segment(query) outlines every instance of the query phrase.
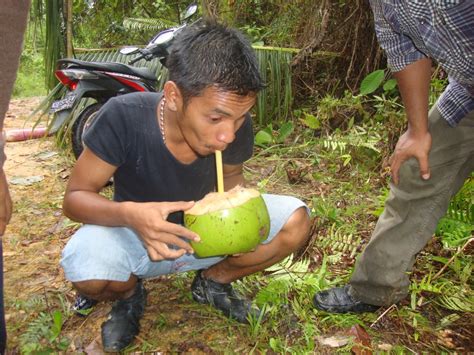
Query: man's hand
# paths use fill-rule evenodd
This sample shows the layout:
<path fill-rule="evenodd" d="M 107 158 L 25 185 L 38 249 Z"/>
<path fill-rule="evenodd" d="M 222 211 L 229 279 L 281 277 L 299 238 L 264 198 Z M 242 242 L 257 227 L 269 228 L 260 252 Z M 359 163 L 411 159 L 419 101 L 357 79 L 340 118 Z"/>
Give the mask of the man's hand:
<path fill-rule="evenodd" d="M 430 171 L 428 157 L 431 147 L 432 142 L 431 135 L 428 131 L 420 134 L 414 134 L 409 128 L 399 139 L 396 145 L 395 150 L 390 159 L 391 171 L 393 182 L 398 185 L 399 181 L 399 170 L 402 163 L 414 156 L 418 161 L 420 169 L 420 176 L 425 180 L 430 179 Z"/>
<path fill-rule="evenodd" d="M 166 221 L 168 215 L 174 212 L 187 210 L 193 206 L 195 202 L 170 202 L 130 203 L 130 212 L 131 220 L 130 225 L 138 232 L 146 246 L 150 259 L 154 261 L 158 261 L 166 259 L 175 259 L 180 257 L 186 253 L 194 253 L 194 251 L 188 242 L 184 241 L 181 237 L 196 241 L 200 240 L 199 236 L 195 233 L 180 225 Z M 178 247 L 176 249 L 170 246 Z"/>

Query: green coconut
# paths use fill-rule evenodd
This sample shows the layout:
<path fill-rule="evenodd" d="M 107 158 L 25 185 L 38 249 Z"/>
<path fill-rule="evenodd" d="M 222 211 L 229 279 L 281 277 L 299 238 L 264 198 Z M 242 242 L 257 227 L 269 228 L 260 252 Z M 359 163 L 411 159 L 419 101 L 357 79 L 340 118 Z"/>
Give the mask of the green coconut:
<path fill-rule="evenodd" d="M 223 193 L 211 192 L 184 213 L 184 223 L 187 228 L 198 234 L 201 238 L 201 242 L 190 242 L 196 255 L 200 257 L 206 257 L 224 255 L 230 255 L 249 252 L 268 237 L 270 226 L 269 215 L 264 200 L 257 190 L 238 186 L 231 190 Z"/>

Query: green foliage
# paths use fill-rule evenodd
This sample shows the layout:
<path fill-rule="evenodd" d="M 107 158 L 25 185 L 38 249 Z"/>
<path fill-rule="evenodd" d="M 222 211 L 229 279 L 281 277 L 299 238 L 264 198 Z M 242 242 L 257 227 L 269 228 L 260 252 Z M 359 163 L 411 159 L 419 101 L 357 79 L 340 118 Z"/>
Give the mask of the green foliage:
<path fill-rule="evenodd" d="M 177 23 L 165 19 L 137 18 L 126 18 L 123 23 L 124 27 L 131 30 L 139 30 L 152 31 L 157 32 L 167 28 L 175 26 Z"/>
<path fill-rule="evenodd" d="M 55 86 L 56 82 L 54 75 L 54 71 L 56 67 L 56 63 L 58 59 L 65 56 L 65 45 L 63 39 L 64 38 L 62 25 L 63 1 L 59 0 L 46 1 L 45 13 L 46 11 L 46 36 L 44 56 L 45 70 L 46 75 L 45 78 L 47 88 L 51 89 Z"/>
<path fill-rule="evenodd" d="M 40 53 L 36 52 L 29 48 L 25 48 L 21 55 L 19 68 L 13 90 L 13 97 L 18 98 L 36 96 L 41 96 L 46 94 L 46 89 L 44 83 L 44 66 L 43 57 Z"/>
<path fill-rule="evenodd" d="M 439 222 L 435 233 L 442 238 L 443 245 L 447 248 L 455 248 L 465 243 L 472 236 L 474 229 L 474 175 L 465 182 L 465 183 L 461 189 L 451 201 L 446 214 Z"/>
<path fill-rule="evenodd" d="M 456 285 L 451 279 L 441 278 L 434 281 L 431 280 L 431 275 L 427 275 L 419 282 L 413 282 L 410 288 L 411 289 L 412 307 L 414 310 L 416 307 L 416 296 L 422 291 L 434 294 L 436 296 L 435 301 L 442 307 L 452 310 L 464 312 L 474 312 L 474 294 L 467 284 Z M 464 273 L 472 273 L 472 267 L 470 264 L 464 271 Z"/>
<path fill-rule="evenodd" d="M 385 74 L 384 75 L 384 70 L 380 69 L 373 72 L 367 75 L 362 81 L 360 87 L 360 95 L 367 95 L 372 93 L 382 84 Z"/>
<path fill-rule="evenodd" d="M 345 234 L 340 227 L 338 229 L 334 223 L 327 231 L 327 235 L 321 236 L 321 241 L 319 245 L 335 253 L 340 252 L 344 254 L 348 254 L 350 258 L 354 258 L 359 247 L 361 243 L 361 238 L 352 234 Z"/>
<path fill-rule="evenodd" d="M 65 351 L 69 345 L 69 340 L 66 338 L 60 337 L 63 322 L 62 317 L 62 313 L 59 311 L 54 311 L 52 314 L 41 312 L 36 319 L 29 324 L 25 333 L 21 335 L 20 341 L 22 353 L 26 354 L 49 353 L 54 353 L 58 351 Z"/>
<path fill-rule="evenodd" d="M 20 335 L 20 342 L 21 352 L 25 354 L 39 354 L 37 353 L 50 354 L 67 350 L 70 340 L 61 335 L 65 318 L 69 316 L 70 311 L 63 298 L 59 296 L 60 306 L 61 309 L 55 309 L 51 310 L 46 297 L 41 297 L 37 296 L 30 299 L 24 302 L 18 302 L 15 308 L 24 309 L 28 314 L 32 314 L 36 317 L 29 322 L 25 332 Z"/>
<path fill-rule="evenodd" d="M 278 123 L 283 122 L 288 119 L 292 103 L 292 87 L 290 62 L 294 53 L 281 48 L 261 47 L 255 47 L 261 75 L 263 80 L 267 85 L 265 89 L 257 96 L 256 110 L 257 122 L 262 126 L 272 122 Z"/>
<path fill-rule="evenodd" d="M 276 144 L 284 143 L 286 139 L 290 136 L 294 129 L 294 126 L 292 122 L 285 122 L 275 131 L 272 124 L 267 125 L 264 129 L 258 131 L 255 136 L 255 145 L 263 147 L 268 146 Z"/>

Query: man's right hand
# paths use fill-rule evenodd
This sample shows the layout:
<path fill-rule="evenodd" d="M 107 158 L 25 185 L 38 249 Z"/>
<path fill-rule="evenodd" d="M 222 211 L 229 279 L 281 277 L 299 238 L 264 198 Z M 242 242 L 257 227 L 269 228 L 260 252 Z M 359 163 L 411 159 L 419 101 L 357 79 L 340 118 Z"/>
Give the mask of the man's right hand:
<path fill-rule="evenodd" d="M 178 224 L 172 223 L 166 220 L 169 215 L 174 212 L 187 210 L 193 206 L 195 202 L 188 202 L 180 201 L 178 202 L 155 202 L 143 203 L 125 202 L 129 219 L 130 226 L 138 232 L 146 246 L 150 259 L 154 261 L 158 261 L 166 259 L 175 259 L 180 257 L 186 253 L 194 253 L 194 251 L 189 243 L 181 238 L 185 238 L 195 241 L 201 240 L 197 234 Z M 175 245 L 177 249 L 170 247 Z"/>
<path fill-rule="evenodd" d="M 390 159 L 392 179 L 397 186 L 399 182 L 399 170 L 402 163 L 414 156 L 418 161 L 420 169 L 420 175 L 424 180 L 428 180 L 430 177 L 430 171 L 428 157 L 431 147 L 432 142 L 431 135 L 428 131 L 420 134 L 414 134 L 409 128 L 399 139 L 396 145 L 395 150 Z"/>

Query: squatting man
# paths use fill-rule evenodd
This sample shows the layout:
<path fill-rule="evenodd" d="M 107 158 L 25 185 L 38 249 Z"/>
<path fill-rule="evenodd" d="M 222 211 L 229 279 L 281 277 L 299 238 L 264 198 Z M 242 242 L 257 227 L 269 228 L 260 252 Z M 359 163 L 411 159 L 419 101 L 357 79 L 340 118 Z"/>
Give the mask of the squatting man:
<path fill-rule="evenodd" d="M 65 195 L 63 209 L 67 216 L 84 224 L 72 237 L 63 251 L 61 263 L 67 279 L 73 283 L 85 304 L 105 300 L 116 300 L 107 319 L 102 325 L 102 340 L 105 351 L 118 351 L 128 346 L 139 332 L 139 322 L 146 306 L 146 292 L 142 280 L 172 273 L 198 270 L 191 286 L 193 298 L 198 302 L 211 305 L 240 322 L 247 322 L 250 316 L 258 316 L 258 310 L 233 290 L 231 282 L 273 265 L 305 244 L 309 233 L 308 209 L 303 202 L 293 197 L 263 194 L 269 212 L 271 225 L 269 237 L 253 251 L 239 256 L 196 258 L 188 241 L 199 241 L 200 236 L 183 227 L 183 213 L 216 187 L 214 151 L 223 151 L 224 186 L 226 190 L 244 182 L 243 163 L 251 157 L 254 139 L 249 111 L 254 106 L 257 94 L 264 86 L 258 70 L 255 53 L 246 39 L 237 31 L 217 24 L 205 23 L 187 27 L 178 36 L 172 46 L 167 61 L 169 76 L 162 93 L 134 93 L 112 98 L 102 108 L 84 138 L 85 148 L 72 171 Z M 112 176 L 114 180 L 113 201 L 103 197 L 99 192 Z"/>

